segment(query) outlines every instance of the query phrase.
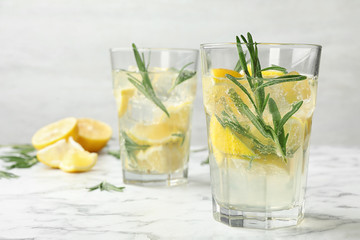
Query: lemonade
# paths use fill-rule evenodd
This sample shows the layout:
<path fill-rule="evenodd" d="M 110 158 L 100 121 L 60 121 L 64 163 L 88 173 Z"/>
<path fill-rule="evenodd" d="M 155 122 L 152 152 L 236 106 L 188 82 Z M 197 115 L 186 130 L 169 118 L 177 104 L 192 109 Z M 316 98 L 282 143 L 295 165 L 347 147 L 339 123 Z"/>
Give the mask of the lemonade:
<path fill-rule="evenodd" d="M 274 228 L 295 225 L 303 218 L 303 208 L 306 183 L 309 141 L 312 119 L 316 101 L 318 65 L 312 67 L 313 61 L 319 58 L 319 46 L 314 45 L 296 46 L 264 44 L 260 45 L 253 42 L 252 37 L 248 35 L 248 39 L 242 36 L 244 43 L 237 37 L 237 44 L 202 44 L 203 98 L 208 130 L 208 137 L 214 219 L 231 226 L 257 228 Z M 279 66 L 279 61 L 285 65 Z"/>
<path fill-rule="evenodd" d="M 126 70 L 122 69 L 113 69 L 113 88 L 118 110 L 119 131 L 124 180 L 128 183 L 141 183 L 161 181 L 173 178 L 168 184 L 172 185 L 180 181 L 180 178 L 186 178 L 187 174 L 187 165 L 189 157 L 190 131 L 190 126 L 192 107 L 196 90 L 196 78 L 195 71 L 185 70 L 179 67 L 153 67 L 151 66 L 146 69 L 146 77 L 150 83 L 142 84 L 146 87 L 154 89 L 148 92 L 137 83 L 142 83 L 144 75 L 139 69 L 139 67 L 130 65 Z M 186 75 L 186 79 L 179 83 L 179 79 Z"/>
<path fill-rule="evenodd" d="M 269 93 L 272 98 L 281 103 L 278 107 L 281 115 L 286 114 L 294 102 L 300 100 L 305 101 L 301 107 L 284 126 L 285 131 L 289 133 L 287 148 L 287 164 L 283 160 L 276 147 L 275 143 L 261 135 L 249 120 L 243 117 L 237 111 L 232 113 L 231 102 L 228 90 L 234 87 L 228 79 L 222 78 L 221 86 L 214 80 L 214 76 L 203 76 L 203 83 L 204 87 L 206 117 L 209 128 L 211 154 L 210 161 L 212 170 L 211 175 L 213 184 L 212 188 L 215 200 L 220 204 L 231 209 L 250 209 L 255 211 L 288 209 L 295 205 L 300 195 L 304 195 L 304 188 L 298 187 L 298 183 L 305 173 L 305 160 L 309 142 L 304 140 L 309 138 L 312 116 L 315 105 L 317 79 L 309 78 L 300 83 L 302 91 L 295 91 L 295 96 L 285 91 L 285 86 L 281 85 L 272 86 L 266 89 L 265 94 Z M 232 117 L 236 118 L 243 128 L 248 129 L 248 135 L 242 135 L 232 131 L 230 127 L 223 127 L 217 118 L 223 111 L 228 113 Z M 218 102 L 210 106 L 206 105 L 217 95 L 212 92 L 218 87 L 225 88 Z M 271 114 L 267 108 L 262 115 L 267 123 L 271 124 L 272 120 Z M 294 88 L 299 88 L 299 82 L 292 83 Z M 246 81 L 242 81 L 244 86 L 248 87 Z"/>

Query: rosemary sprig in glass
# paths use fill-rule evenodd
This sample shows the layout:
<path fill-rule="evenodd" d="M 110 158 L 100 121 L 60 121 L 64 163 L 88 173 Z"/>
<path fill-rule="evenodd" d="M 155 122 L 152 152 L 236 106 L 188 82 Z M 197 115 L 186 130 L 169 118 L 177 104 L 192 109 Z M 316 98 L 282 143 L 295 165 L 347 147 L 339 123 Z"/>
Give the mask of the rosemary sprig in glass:
<path fill-rule="evenodd" d="M 134 43 L 132 45 L 135 58 L 139 71 L 141 75 L 142 79 L 141 81 L 135 78 L 135 77 L 128 73 L 128 80 L 147 98 L 160 108 L 168 117 L 170 116 L 165 106 L 158 97 L 157 97 L 152 85 L 151 82 L 148 72 L 148 66 L 146 66 L 144 56 L 143 54 L 141 58 L 139 51 Z"/>
<path fill-rule="evenodd" d="M 184 69 L 192 64 L 194 64 L 194 62 L 191 62 L 183 66 L 179 72 L 179 73 L 173 85 L 169 91 L 172 91 L 175 87 L 189 79 L 196 75 L 196 71 L 192 71 L 186 70 Z"/>
<path fill-rule="evenodd" d="M 137 162 L 136 156 L 136 152 L 141 150 L 145 150 L 151 146 L 149 145 L 142 145 L 138 144 L 129 137 L 126 133 L 127 132 L 122 131 L 121 133 L 124 140 L 124 144 L 128 157 L 132 160 L 136 162 Z"/>
<path fill-rule="evenodd" d="M 229 89 L 228 93 L 236 108 L 240 113 L 249 119 L 252 124 L 256 127 L 263 136 L 270 139 L 274 142 L 284 161 L 287 162 L 287 153 L 286 144 L 290 133 L 285 133 L 284 128 L 285 123 L 297 112 L 303 103 L 303 101 L 299 101 L 292 106 L 291 110 L 282 117 L 278 109 L 276 102 L 271 98 L 269 93 L 265 96 L 265 89 L 266 87 L 286 82 L 299 81 L 305 80 L 308 77 L 301 75 L 286 75 L 275 78 L 263 78 L 262 71 L 269 70 L 275 70 L 287 73 L 286 69 L 282 67 L 274 65 L 270 67 L 262 69 L 258 55 L 257 43 L 253 41 L 253 39 L 250 33 L 247 34 L 247 39 L 241 34 L 242 43 L 238 35 L 236 38 L 239 60 L 235 68 L 238 70 L 242 69 L 245 75 L 244 78 L 237 78 L 226 73 L 226 77 L 242 90 L 249 100 L 255 111 L 255 113 L 245 104 L 238 94 L 233 88 Z M 235 132 L 253 140 L 253 142 L 262 144 L 253 136 L 249 135 L 249 132 L 230 116 L 223 112 L 222 117 L 219 122 L 224 126 L 227 126 Z M 268 105 L 269 107 L 269 111 L 272 116 L 273 122 L 272 126 L 264 121 L 263 116 L 263 112 Z M 244 42 L 250 56 L 250 62 L 252 71 L 251 75 L 248 69 L 244 51 L 242 47 Z M 244 80 L 245 78 L 250 86 L 251 92 L 250 92 L 237 80 Z"/>

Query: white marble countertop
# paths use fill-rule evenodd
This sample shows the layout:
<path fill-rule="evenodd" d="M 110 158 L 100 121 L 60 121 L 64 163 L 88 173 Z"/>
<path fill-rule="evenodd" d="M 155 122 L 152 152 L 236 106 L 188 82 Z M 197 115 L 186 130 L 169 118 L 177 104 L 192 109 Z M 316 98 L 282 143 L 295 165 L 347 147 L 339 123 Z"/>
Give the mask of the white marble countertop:
<path fill-rule="evenodd" d="M 236 228 L 231 228 L 213 220 L 212 213 L 209 171 L 208 165 L 201 166 L 200 162 L 206 158 L 207 152 L 192 153 L 190 161 L 189 184 L 172 188 L 162 187 L 145 187 L 126 185 L 124 192 L 88 192 L 87 188 L 106 180 L 115 185 L 123 187 L 120 160 L 108 155 L 101 155 L 97 164 L 92 171 L 80 174 L 70 174 L 48 168 L 40 163 L 29 169 L 15 169 L 11 171 L 21 177 L 14 179 L 0 179 L 0 239 L 149 239 L 343 239 L 360 239 L 360 149 L 351 149 L 327 147 L 311 148 L 305 220 L 298 227 L 266 231 Z"/>

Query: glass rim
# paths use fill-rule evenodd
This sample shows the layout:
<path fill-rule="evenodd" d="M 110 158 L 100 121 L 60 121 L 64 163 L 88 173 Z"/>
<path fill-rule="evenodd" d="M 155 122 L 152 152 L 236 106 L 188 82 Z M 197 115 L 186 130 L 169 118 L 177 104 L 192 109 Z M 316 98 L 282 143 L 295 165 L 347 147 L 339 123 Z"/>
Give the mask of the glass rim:
<path fill-rule="evenodd" d="M 143 51 L 173 51 L 192 52 L 196 52 L 200 51 L 198 49 L 190 48 L 137 48 L 140 52 Z M 133 48 L 127 47 L 114 47 L 109 49 L 110 53 L 113 53 L 125 51 L 133 51 Z"/>
<path fill-rule="evenodd" d="M 256 45 L 275 46 L 284 46 L 303 47 L 309 47 L 321 49 L 322 47 L 321 45 L 317 44 L 299 43 L 264 43 L 260 42 L 255 44 L 258 44 Z M 237 45 L 237 43 L 233 42 L 222 42 L 218 43 L 206 43 L 200 44 L 200 48 L 202 49 L 207 48 L 219 48 L 228 46 L 233 45 Z M 241 45 L 245 45 L 247 43 L 241 43 Z"/>

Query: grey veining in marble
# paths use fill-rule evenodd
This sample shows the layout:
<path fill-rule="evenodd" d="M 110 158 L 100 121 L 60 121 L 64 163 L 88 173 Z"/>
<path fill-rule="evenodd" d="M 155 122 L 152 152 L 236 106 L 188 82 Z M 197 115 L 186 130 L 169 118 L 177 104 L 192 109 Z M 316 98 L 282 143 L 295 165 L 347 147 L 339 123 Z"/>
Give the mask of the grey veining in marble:
<path fill-rule="evenodd" d="M 101 155 L 97 164 L 92 171 L 80 174 L 69 174 L 58 170 L 50 169 L 40 163 L 30 169 L 17 169 L 12 171 L 21 178 L 8 180 L 0 179 L 0 239 L 150 239 L 315 239 L 360 239 L 360 149 L 320 147 L 311 149 L 305 220 L 297 227 L 267 231 L 231 228 L 215 221 L 212 216 L 209 170 L 208 166 L 201 166 L 200 162 L 206 158 L 207 152 L 192 153 L 190 163 L 189 184 L 172 188 L 162 187 L 143 187 L 128 185 L 123 193 L 94 191 L 89 193 L 86 188 L 97 184 L 101 181 L 106 180 L 116 185 L 123 186 L 122 182 L 120 161 L 108 155 Z"/>

